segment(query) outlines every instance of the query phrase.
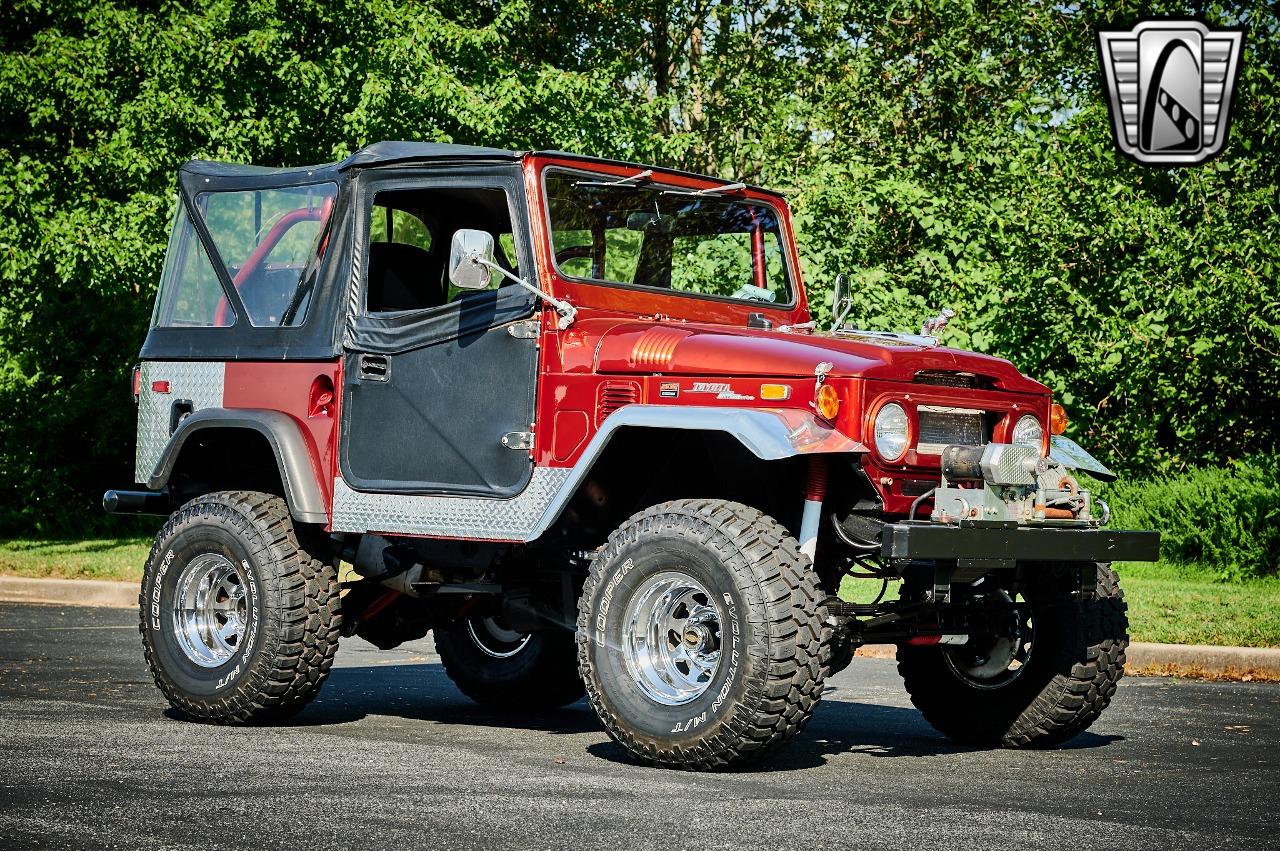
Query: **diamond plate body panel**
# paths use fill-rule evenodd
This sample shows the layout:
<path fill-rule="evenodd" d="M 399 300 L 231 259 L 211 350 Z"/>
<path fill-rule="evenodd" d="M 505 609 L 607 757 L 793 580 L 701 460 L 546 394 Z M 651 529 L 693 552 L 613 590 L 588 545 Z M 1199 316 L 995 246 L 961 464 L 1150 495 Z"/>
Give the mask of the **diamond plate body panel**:
<path fill-rule="evenodd" d="M 335 479 L 332 520 L 332 530 L 347 532 L 378 532 L 489 540 L 522 541 L 530 540 L 540 532 L 540 520 L 568 482 L 572 470 L 539 467 L 534 469 L 528 486 L 517 497 L 502 499 L 371 493 L 352 490 L 340 476 Z"/>
<path fill-rule="evenodd" d="M 191 401 L 192 411 L 213 407 L 221 407 L 223 402 L 225 362 L 173 362 L 155 361 L 142 363 L 139 401 L 135 474 L 137 482 L 145 483 L 152 474 L 170 438 L 170 422 L 173 403 L 178 400 Z M 170 386 L 170 393 L 157 393 L 152 390 L 152 382 L 166 380 Z"/>

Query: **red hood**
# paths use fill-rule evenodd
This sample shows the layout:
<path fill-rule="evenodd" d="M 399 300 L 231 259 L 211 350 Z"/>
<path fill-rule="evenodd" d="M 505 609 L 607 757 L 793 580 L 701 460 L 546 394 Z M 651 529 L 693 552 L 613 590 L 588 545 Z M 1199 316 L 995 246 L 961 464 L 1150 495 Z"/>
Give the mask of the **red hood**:
<path fill-rule="evenodd" d="M 636 321 L 618 324 L 608 328 L 580 328 L 588 334 L 602 332 L 596 351 L 595 365 L 597 372 L 690 375 L 741 376 L 813 376 L 818 363 L 831 362 L 833 375 L 875 380 L 911 381 L 917 372 L 928 370 L 967 372 L 991 378 L 998 389 L 1033 394 L 1048 394 L 1049 388 L 1022 375 L 1008 360 L 961 350 L 823 334 L 807 335 L 754 329 Z"/>

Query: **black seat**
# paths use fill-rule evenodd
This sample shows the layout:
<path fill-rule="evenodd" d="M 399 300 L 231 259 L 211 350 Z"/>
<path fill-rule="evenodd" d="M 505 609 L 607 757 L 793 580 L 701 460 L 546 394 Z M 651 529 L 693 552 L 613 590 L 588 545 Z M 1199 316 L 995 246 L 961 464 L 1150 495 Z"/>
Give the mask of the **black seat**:
<path fill-rule="evenodd" d="M 368 308 L 370 312 L 419 310 L 439 306 L 445 303 L 447 294 L 442 281 L 442 265 L 427 251 L 416 246 L 400 243 L 374 242 L 370 244 L 368 274 Z"/>

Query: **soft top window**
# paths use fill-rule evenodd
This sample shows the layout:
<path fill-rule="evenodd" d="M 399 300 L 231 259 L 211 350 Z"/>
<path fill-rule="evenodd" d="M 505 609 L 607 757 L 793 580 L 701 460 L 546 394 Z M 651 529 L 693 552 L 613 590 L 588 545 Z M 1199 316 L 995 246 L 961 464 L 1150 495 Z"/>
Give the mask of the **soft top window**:
<path fill-rule="evenodd" d="M 152 327 L 226 327 L 234 324 L 235 316 L 227 303 L 222 285 L 184 206 L 179 200 L 172 224 L 159 290 L 152 317 Z"/>
<path fill-rule="evenodd" d="M 232 280 L 252 325 L 260 327 L 288 327 L 301 325 L 307 313 L 319 265 L 319 243 L 338 189 L 334 182 L 302 186 L 202 193 L 195 199 L 220 257 Z"/>
<path fill-rule="evenodd" d="M 565 277 L 598 282 L 647 287 L 785 307 L 793 303 L 793 289 L 777 212 L 769 204 L 712 191 L 703 193 L 642 181 L 618 182 L 616 178 L 552 171 L 545 178 L 554 256 L 558 268 Z"/>
<path fill-rule="evenodd" d="M 503 189 L 487 187 L 429 187 L 378 191 L 373 199 L 368 224 L 366 307 L 371 315 L 437 309 L 455 301 L 477 298 L 473 294 L 455 289 L 448 280 L 446 267 L 452 234 L 463 227 L 488 231 L 496 239 L 496 260 L 505 268 L 518 274 L 518 262 L 508 195 Z M 491 290 L 506 285 L 506 279 L 494 275 Z"/>

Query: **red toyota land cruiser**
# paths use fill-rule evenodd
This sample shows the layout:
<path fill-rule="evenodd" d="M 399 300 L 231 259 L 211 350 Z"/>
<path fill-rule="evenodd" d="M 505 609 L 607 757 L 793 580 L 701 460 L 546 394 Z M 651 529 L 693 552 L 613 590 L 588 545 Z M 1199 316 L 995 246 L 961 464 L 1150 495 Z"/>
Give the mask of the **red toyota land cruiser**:
<path fill-rule="evenodd" d="M 168 514 L 147 563 L 139 601 L 144 652 L 160 690 L 187 717 L 218 723 L 264 722 L 297 712 L 326 680 L 341 635 L 359 635 L 385 649 L 432 631 L 446 672 L 475 701 L 519 707 L 567 705 L 586 695 L 609 733 L 640 761 L 695 770 L 736 766 L 769 754 L 806 725 L 829 677 L 864 643 L 895 643 L 907 691 L 932 725 L 959 741 L 1012 746 L 1060 744 L 1089 726 L 1109 702 L 1125 665 L 1126 613 L 1111 561 L 1156 559 L 1156 533 L 1107 530 L 1108 511 L 1072 473 L 1111 474 L 1062 433 L 1068 423 L 1046 388 L 1001 359 L 938 346 L 945 311 L 916 335 L 813 327 L 786 201 L 770 190 L 669 170 L 564 154 L 387 141 L 337 163 L 284 170 L 198 161 L 185 165 L 157 302 L 133 386 L 139 404 L 136 476 L 146 489 L 108 492 L 107 510 Z M 879 583 L 876 602 L 854 603 L 838 596 L 849 577 Z"/>

